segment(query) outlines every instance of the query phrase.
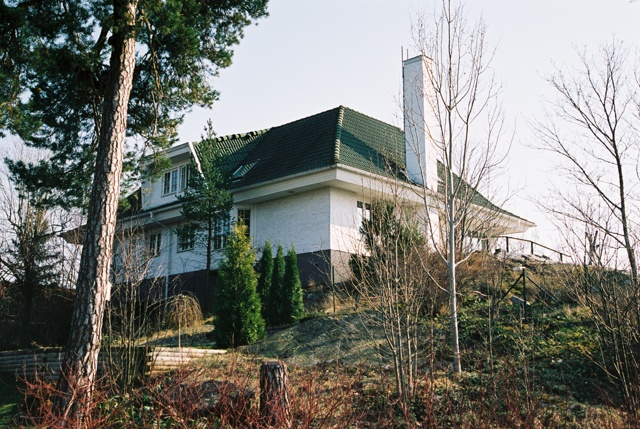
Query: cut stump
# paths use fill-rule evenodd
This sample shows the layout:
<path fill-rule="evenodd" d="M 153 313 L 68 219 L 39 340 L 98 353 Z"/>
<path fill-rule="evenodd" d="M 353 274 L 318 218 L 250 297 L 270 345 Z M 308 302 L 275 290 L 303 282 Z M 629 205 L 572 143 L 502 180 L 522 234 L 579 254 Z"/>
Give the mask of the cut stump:
<path fill-rule="evenodd" d="M 279 361 L 266 361 L 262 363 L 260 370 L 260 413 L 265 423 L 275 427 L 288 429 L 292 427 L 292 421 L 288 393 L 288 385 L 286 365 Z"/>

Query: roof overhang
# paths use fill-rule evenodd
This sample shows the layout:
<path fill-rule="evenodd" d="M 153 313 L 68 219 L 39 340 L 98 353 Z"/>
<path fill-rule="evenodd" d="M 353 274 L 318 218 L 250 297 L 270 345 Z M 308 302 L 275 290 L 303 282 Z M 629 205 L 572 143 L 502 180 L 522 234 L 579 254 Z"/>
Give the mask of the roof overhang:
<path fill-rule="evenodd" d="M 350 191 L 372 199 L 377 198 L 393 198 L 398 200 L 401 205 L 414 206 L 425 205 L 435 208 L 441 205 L 439 194 L 424 187 L 404 181 L 367 172 L 341 164 L 336 164 L 329 167 L 298 174 L 233 190 L 234 203 L 249 204 L 271 200 L 326 187 L 334 187 Z M 476 227 L 480 230 L 480 222 L 484 222 L 482 228 L 488 230 L 487 235 L 501 235 L 516 234 L 524 232 L 536 224 L 508 213 L 494 210 L 484 207 L 474 206 L 472 210 L 474 214 L 469 226 L 473 227 L 475 221 Z"/>
<path fill-rule="evenodd" d="M 425 204 L 435 209 L 441 204 L 438 194 L 424 187 L 389 177 L 367 172 L 341 164 L 336 164 L 331 166 L 243 187 L 232 190 L 234 204 L 253 204 L 273 200 L 328 187 L 332 187 L 349 191 L 369 199 L 384 198 L 397 200 L 403 206 L 421 206 Z M 488 235 L 504 235 L 521 233 L 534 226 L 534 223 L 510 214 L 481 207 L 474 207 L 474 219 L 483 219 L 490 230 Z M 139 213 L 119 219 L 122 223 L 148 228 L 159 226 L 165 226 L 184 220 L 179 200 L 165 205 L 144 210 Z M 189 155 L 190 151 L 185 143 L 183 150 Z"/>

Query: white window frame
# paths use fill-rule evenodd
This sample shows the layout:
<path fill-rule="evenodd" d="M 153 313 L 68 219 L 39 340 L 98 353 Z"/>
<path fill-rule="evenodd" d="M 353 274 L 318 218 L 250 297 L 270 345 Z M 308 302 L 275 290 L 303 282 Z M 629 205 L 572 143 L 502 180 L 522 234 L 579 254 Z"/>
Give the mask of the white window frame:
<path fill-rule="evenodd" d="M 226 217 L 220 217 L 216 219 L 214 227 L 213 242 L 213 250 L 223 250 L 226 246 L 227 238 L 230 232 L 229 219 L 227 215 Z"/>
<path fill-rule="evenodd" d="M 362 201 L 357 201 L 356 208 L 357 206 L 356 219 L 356 226 L 359 231 L 362 227 L 362 224 L 365 219 L 370 221 L 371 217 L 371 203 L 366 203 Z"/>
<path fill-rule="evenodd" d="M 237 222 L 243 221 L 243 224 L 247 227 L 246 232 L 247 239 L 248 238 L 250 238 L 251 234 L 251 209 L 249 208 L 238 208 L 237 213 Z M 247 215 L 249 216 L 245 216 L 245 213 L 249 214 Z M 241 214 L 242 212 L 242 216 L 241 218 Z"/>
<path fill-rule="evenodd" d="M 155 232 L 147 234 L 147 249 L 154 258 L 160 255 L 162 246 L 162 233 L 159 231 Z"/>
<path fill-rule="evenodd" d="M 162 196 L 172 195 L 178 192 L 182 192 L 187 188 L 190 172 L 189 164 L 187 164 L 165 172 L 162 181 Z"/>
<path fill-rule="evenodd" d="M 176 232 L 177 240 L 177 253 L 191 251 L 195 248 L 195 235 L 196 229 L 194 224 L 186 224 L 182 226 L 177 228 Z"/>

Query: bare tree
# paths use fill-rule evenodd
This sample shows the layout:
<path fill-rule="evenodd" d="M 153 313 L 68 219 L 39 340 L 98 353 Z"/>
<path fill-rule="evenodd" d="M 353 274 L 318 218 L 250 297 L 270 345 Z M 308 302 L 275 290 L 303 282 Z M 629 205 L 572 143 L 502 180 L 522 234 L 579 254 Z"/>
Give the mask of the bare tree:
<path fill-rule="evenodd" d="M 106 309 L 105 331 L 107 336 L 105 351 L 109 379 L 117 388 L 130 391 L 143 373 L 145 351 L 140 343 L 142 338 L 149 335 L 159 327 L 160 309 L 163 298 L 160 284 L 157 279 L 146 279 L 154 264 L 154 259 L 160 251 L 157 241 L 151 240 L 142 227 L 129 222 L 119 225 L 115 236 L 114 253 L 112 268 L 112 289 Z"/>
<path fill-rule="evenodd" d="M 597 54 L 579 53 L 580 67 L 572 71 L 559 70 L 548 79 L 557 97 L 550 107 L 546 119 L 536 126 L 542 147 L 558 157 L 559 170 L 567 177 L 569 191 L 555 188 L 551 200 L 544 203 L 545 208 L 555 215 L 562 227 L 576 262 L 582 265 L 582 269 L 572 273 L 577 299 L 588 308 L 599 332 L 601 351 L 600 362 L 612 379 L 620 384 L 627 402 L 637 414 L 640 410 L 639 387 L 637 378 L 640 373 L 640 362 L 637 357 L 640 349 L 640 307 L 637 259 L 637 237 L 638 213 L 636 188 L 638 184 L 638 143 L 637 116 L 638 84 L 632 80 L 633 69 L 628 52 L 620 42 L 613 41 L 599 49 Z"/>
<path fill-rule="evenodd" d="M 405 61 L 405 93 L 404 106 L 407 153 L 421 160 L 413 168 L 408 160 L 409 178 L 421 184 L 420 193 L 427 216 L 425 223 L 434 248 L 447 268 L 451 338 L 454 372 L 461 373 L 460 352 L 458 334 L 458 317 L 456 269 L 465 259 L 476 242 L 504 232 L 499 219 L 504 212 L 484 198 L 480 192 L 486 192 L 491 178 L 506 157 L 500 151 L 499 141 L 504 135 L 502 112 L 497 97 L 499 89 L 490 68 L 493 52 L 488 49 L 486 38 L 486 26 L 480 21 L 473 27 L 465 20 L 463 7 L 450 0 L 442 0 L 439 13 L 433 22 L 424 18 L 419 18 L 413 29 L 414 41 L 420 54 L 417 72 L 409 70 Z"/>
<path fill-rule="evenodd" d="M 398 395 L 403 411 L 407 412 L 414 391 L 420 360 L 424 363 L 426 342 L 420 340 L 424 330 L 420 321 L 432 300 L 429 295 L 435 291 L 428 288 L 428 273 L 426 269 L 426 241 L 414 210 L 403 206 L 401 201 L 396 194 L 388 198 L 371 201 L 369 214 L 364 216 L 360 230 L 363 238 L 363 249 L 351 257 L 350 264 L 354 277 L 354 287 L 358 297 L 360 313 L 364 320 L 365 329 L 373 328 L 372 336 L 376 337 L 377 330 L 382 331 L 384 342 L 380 350 L 383 358 L 389 358 L 393 367 Z"/>
<path fill-rule="evenodd" d="M 553 206 L 553 211 L 562 217 L 571 218 L 587 225 L 612 239 L 626 253 L 625 260 L 633 282 L 638 284 L 638 271 L 635 252 L 636 239 L 632 230 L 634 208 L 632 204 L 633 179 L 637 179 L 637 131 L 631 120 L 636 118 L 632 109 L 635 88 L 630 87 L 629 78 L 632 74 L 628 62 L 628 53 L 620 43 L 615 42 L 601 48 L 600 55 L 592 57 L 585 53 L 579 54 L 582 66 L 571 75 L 560 70 L 548 79 L 558 98 L 548 113 L 546 122 L 538 124 L 537 128 L 543 147 L 562 158 L 562 169 L 576 189 L 558 195 L 565 204 Z"/>

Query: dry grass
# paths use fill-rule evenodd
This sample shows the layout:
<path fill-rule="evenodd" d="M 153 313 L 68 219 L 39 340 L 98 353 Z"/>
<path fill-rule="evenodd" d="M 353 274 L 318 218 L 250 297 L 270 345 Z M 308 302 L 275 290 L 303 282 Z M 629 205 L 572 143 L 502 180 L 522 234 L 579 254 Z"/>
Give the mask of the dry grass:
<path fill-rule="evenodd" d="M 305 366 L 288 364 L 291 411 L 295 428 L 470 428 L 519 428 L 523 429 L 598 428 L 609 429 L 634 427 L 620 409 L 598 405 L 579 404 L 569 400 L 552 401 L 541 395 L 535 379 L 523 377 L 522 369 L 514 365 L 505 365 L 490 373 L 468 372 L 456 377 L 445 371 L 424 373 L 418 384 L 409 414 L 402 414 L 396 397 L 393 376 L 387 368 L 378 365 L 348 364 L 335 361 Z M 172 373 L 149 378 L 129 395 L 123 395 L 100 388 L 96 395 L 94 427 L 112 428 L 137 427 L 145 428 L 168 427 L 264 428 L 269 427 L 259 414 L 259 370 L 263 357 L 230 353 L 201 360 Z M 45 406 L 37 408 L 38 415 L 28 420 L 28 427 L 57 427 L 46 406 L 53 392 L 52 385 L 30 384 L 31 403 Z"/>

